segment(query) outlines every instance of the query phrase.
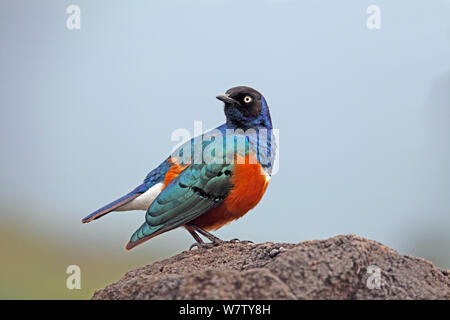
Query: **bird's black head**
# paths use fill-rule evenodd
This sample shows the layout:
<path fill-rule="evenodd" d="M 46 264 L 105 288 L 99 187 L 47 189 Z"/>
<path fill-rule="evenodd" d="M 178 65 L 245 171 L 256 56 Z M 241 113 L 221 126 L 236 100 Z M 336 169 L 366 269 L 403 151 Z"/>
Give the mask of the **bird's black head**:
<path fill-rule="evenodd" d="M 262 127 L 271 129 L 272 125 L 269 111 L 267 103 L 262 94 L 252 88 L 244 86 L 239 86 L 227 90 L 225 94 L 218 95 L 217 98 L 225 103 L 225 114 L 227 118 L 227 125 L 231 127 L 245 128 Z"/>

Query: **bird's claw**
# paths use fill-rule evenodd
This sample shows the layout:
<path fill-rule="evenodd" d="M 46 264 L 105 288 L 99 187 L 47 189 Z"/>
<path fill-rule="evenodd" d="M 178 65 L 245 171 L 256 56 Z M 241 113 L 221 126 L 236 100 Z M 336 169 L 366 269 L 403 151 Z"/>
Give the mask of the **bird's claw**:
<path fill-rule="evenodd" d="M 192 244 L 189 248 L 189 252 L 190 251 L 196 247 L 198 249 L 209 249 L 213 247 L 217 246 L 223 243 L 233 243 L 248 244 L 252 244 L 255 242 L 248 240 L 240 240 L 236 238 L 233 239 L 228 241 L 223 241 L 217 238 L 216 241 L 211 242 L 207 243 L 201 242 L 196 242 Z"/>
<path fill-rule="evenodd" d="M 218 246 L 220 244 L 219 242 L 203 243 L 196 242 L 190 246 L 189 251 L 196 247 L 198 248 L 196 249 L 209 249 L 213 247 Z"/>
<path fill-rule="evenodd" d="M 231 243 L 235 243 L 248 244 L 252 244 L 255 242 L 248 240 L 240 240 L 236 238 L 233 239 L 227 242 Z"/>

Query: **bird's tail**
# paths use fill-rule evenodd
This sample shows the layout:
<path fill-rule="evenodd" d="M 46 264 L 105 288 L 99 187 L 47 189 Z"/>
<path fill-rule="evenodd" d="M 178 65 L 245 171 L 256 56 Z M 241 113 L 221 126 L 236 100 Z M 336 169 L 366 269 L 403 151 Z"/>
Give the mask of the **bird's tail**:
<path fill-rule="evenodd" d="M 101 208 L 90 214 L 84 218 L 82 220 L 83 223 L 87 223 L 93 220 L 97 219 L 106 214 L 131 201 L 143 193 L 137 192 L 134 190 L 128 194 L 116 200 Z"/>
<path fill-rule="evenodd" d="M 165 228 L 164 229 L 162 225 L 155 226 L 151 226 L 147 223 L 145 222 L 138 230 L 134 232 L 134 233 L 129 241 L 126 246 L 126 249 L 129 250 L 142 243 L 164 232 L 168 231 L 169 230 Z"/>

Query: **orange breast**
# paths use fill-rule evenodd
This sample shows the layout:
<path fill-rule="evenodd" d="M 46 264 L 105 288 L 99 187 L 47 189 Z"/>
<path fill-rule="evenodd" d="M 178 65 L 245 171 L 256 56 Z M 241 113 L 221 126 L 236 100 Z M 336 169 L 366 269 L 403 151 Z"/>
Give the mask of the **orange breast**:
<path fill-rule="evenodd" d="M 269 177 L 264 172 L 260 164 L 256 161 L 256 157 L 254 155 L 245 157 L 245 161 L 236 161 L 233 169 L 231 180 L 233 187 L 229 194 L 221 206 L 211 210 L 190 222 L 196 225 L 207 230 L 215 230 L 232 221 L 241 217 L 250 210 L 256 206 L 262 197 L 268 185 Z"/>

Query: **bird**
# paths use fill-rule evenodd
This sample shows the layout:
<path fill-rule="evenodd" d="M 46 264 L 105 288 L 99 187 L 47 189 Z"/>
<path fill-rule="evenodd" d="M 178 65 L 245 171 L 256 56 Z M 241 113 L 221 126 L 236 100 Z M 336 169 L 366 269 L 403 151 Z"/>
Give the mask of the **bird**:
<path fill-rule="evenodd" d="M 184 227 L 196 241 L 191 247 L 206 248 L 226 242 L 210 233 L 241 217 L 256 206 L 265 192 L 271 177 L 277 149 L 269 108 L 265 97 L 255 89 L 245 86 L 236 86 L 215 97 L 224 103 L 225 123 L 184 143 L 173 152 L 158 166 L 149 172 L 142 183 L 125 195 L 95 211 L 81 220 L 84 224 L 100 218 L 111 212 L 138 210 L 146 210 L 144 223 L 134 232 L 126 246 L 127 251 L 156 236 L 179 227 Z M 203 241 L 199 234 L 210 240 L 209 244 Z M 230 241 L 241 241 L 235 238 Z"/>

